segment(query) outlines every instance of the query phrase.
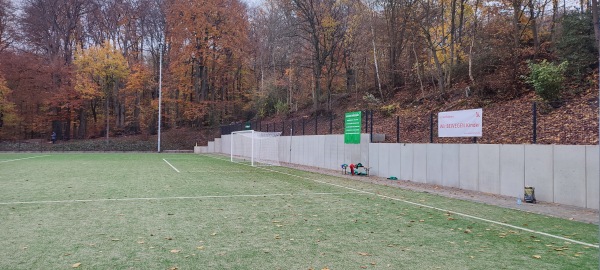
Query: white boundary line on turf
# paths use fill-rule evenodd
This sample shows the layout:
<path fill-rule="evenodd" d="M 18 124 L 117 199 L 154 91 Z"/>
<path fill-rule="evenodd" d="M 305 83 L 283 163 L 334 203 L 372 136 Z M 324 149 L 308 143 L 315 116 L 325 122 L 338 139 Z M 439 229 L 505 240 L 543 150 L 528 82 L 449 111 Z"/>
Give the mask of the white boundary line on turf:
<path fill-rule="evenodd" d="M 165 162 L 173 169 L 178 173 L 180 173 L 180 171 L 165 159 L 162 160 Z"/>
<path fill-rule="evenodd" d="M 325 184 L 342 188 L 354 191 L 358 193 L 362 193 L 372 195 L 383 198 L 387 199 L 401 202 L 417 206 L 448 213 L 468 218 L 486 222 L 501 226 L 507 227 L 527 232 L 541 235 L 573 243 L 595 248 L 600 248 L 599 245 L 596 245 L 559 236 L 539 231 L 529 229 L 496 221 L 491 220 L 466 214 L 445 209 L 414 202 L 409 201 L 388 196 L 366 191 L 361 190 L 345 186 L 339 185 L 295 175 L 274 170 L 265 168 L 260 168 L 268 171 L 280 173 L 285 175 L 292 176 L 307 180 Z M 227 161 L 229 160 L 222 159 L 212 156 L 210 156 L 216 159 Z M 241 164 L 244 165 L 249 166 L 251 165 Z"/>
<path fill-rule="evenodd" d="M 191 171 L 185 171 L 183 172 L 190 173 L 246 173 L 253 172 L 255 171 L 249 170 L 239 170 L 235 171 L 227 170 L 193 170 Z"/>
<path fill-rule="evenodd" d="M 195 196 L 169 197 L 160 197 L 138 198 L 93 199 L 64 200 L 44 201 L 32 201 L 10 202 L 0 202 L 0 205 L 15 205 L 38 204 L 50 204 L 67 203 L 96 202 L 119 201 L 148 201 L 171 200 L 198 199 L 223 198 L 239 198 L 246 197 L 244 198 L 261 197 L 276 197 L 291 196 L 289 197 L 298 196 L 313 196 L 336 195 L 357 194 L 357 192 L 342 192 L 340 193 L 296 193 L 298 194 L 291 193 L 269 194 L 251 194 L 229 195 L 217 195 Z M 365 193 L 360 192 L 361 194 Z"/>
<path fill-rule="evenodd" d="M 42 156 L 37 156 L 24 158 L 8 160 L 0 161 L 0 163 L 4 163 L 18 161 L 30 159 L 36 158 L 47 157 L 51 155 L 44 155 Z"/>

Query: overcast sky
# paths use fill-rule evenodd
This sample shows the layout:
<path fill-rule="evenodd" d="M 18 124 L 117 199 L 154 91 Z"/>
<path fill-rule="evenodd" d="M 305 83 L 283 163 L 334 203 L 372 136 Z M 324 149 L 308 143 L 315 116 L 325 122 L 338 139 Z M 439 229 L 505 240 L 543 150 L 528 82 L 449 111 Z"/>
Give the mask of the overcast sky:
<path fill-rule="evenodd" d="M 241 0 L 244 2 L 248 3 L 249 7 L 255 7 L 261 4 L 263 0 Z"/>

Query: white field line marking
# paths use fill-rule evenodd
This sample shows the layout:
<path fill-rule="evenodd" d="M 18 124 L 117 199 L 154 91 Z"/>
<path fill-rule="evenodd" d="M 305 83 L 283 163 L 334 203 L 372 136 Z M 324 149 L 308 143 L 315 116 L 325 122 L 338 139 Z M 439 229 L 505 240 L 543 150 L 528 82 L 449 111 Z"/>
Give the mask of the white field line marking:
<path fill-rule="evenodd" d="M 356 192 L 341 192 L 339 193 L 296 193 L 298 194 L 291 193 L 269 194 L 251 194 L 229 195 L 217 195 L 195 196 L 171 197 L 160 197 L 138 198 L 98 199 L 89 199 L 67 200 L 39 201 L 32 201 L 10 202 L 0 202 L 0 205 L 13 205 L 36 204 L 49 204 L 68 203 L 91 202 L 123 201 L 147 201 L 170 200 L 200 199 L 223 198 L 262 197 L 274 197 L 291 196 L 289 197 L 298 196 L 316 196 L 337 195 L 356 194 Z"/>
<path fill-rule="evenodd" d="M 165 159 L 162 160 L 165 162 L 172 168 L 177 172 L 180 173 L 180 171 Z"/>
<path fill-rule="evenodd" d="M 282 174 L 289 176 L 307 180 L 312 181 L 323 184 L 342 188 L 351 190 L 358 193 L 376 194 L 369 192 L 349 187 L 331 183 L 305 177 L 291 174 L 274 170 L 269 168 L 256 166 L 256 168 L 277 173 Z M 211 156 L 212 158 L 225 161 L 230 161 L 227 159 L 223 159 Z M 253 167 L 249 164 L 236 163 L 245 166 Z"/>
<path fill-rule="evenodd" d="M 0 163 L 5 163 L 9 162 L 25 160 L 30 159 L 36 158 L 47 157 L 51 155 L 44 155 L 42 156 L 37 156 L 24 158 L 8 160 L 0 161 Z"/>
<path fill-rule="evenodd" d="M 227 170 L 195 170 L 193 171 L 186 171 L 184 172 L 191 173 L 245 173 L 254 172 L 256 171 L 248 170 L 239 170 L 235 171 Z"/>
<path fill-rule="evenodd" d="M 491 220 L 466 214 L 445 209 L 405 200 L 388 196 L 344 186 L 325 182 L 317 180 L 290 174 L 288 173 L 280 172 L 271 169 L 261 168 L 268 171 L 275 172 L 290 176 L 294 176 L 300 178 L 316 182 L 338 187 L 354 191 L 358 193 L 363 193 L 377 196 L 383 198 L 401 202 L 417 206 L 431 209 L 464 217 L 498 225 L 515 229 L 527 232 L 541 235 L 561 240 L 586 246 L 590 247 L 599 248 L 599 245 L 592 244 L 563 237 L 539 231 L 529 229 L 496 221 Z M 219 160 L 225 160 L 224 158 Z M 214 157 L 216 159 L 220 158 Z"/>

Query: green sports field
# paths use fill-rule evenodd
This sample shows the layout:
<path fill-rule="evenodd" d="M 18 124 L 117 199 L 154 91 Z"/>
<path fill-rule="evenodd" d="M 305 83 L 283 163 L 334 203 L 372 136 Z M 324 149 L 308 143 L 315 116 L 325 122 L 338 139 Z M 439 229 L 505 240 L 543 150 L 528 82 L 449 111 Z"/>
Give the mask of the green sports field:
<path fill-rule="evenodd" d="M 281 167 L 254 167 L 229 162 L 226 157 L 185 154 L 82 154 L 28 153 L 24 154 L 0 154 L 0 269 L 163 269 L 598 269 L 598 226 L 399 189 Z"/>

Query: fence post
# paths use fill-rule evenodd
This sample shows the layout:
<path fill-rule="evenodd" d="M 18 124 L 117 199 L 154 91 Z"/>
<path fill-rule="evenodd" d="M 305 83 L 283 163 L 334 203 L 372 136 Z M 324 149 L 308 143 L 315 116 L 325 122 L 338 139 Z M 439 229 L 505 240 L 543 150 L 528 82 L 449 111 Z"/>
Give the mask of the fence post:
<path fill-rule="evenodd" d="M 432 143 L 433 143 L 433 113 L 430 113 L 430 138 L 429 142 Z"/>
<path fill-rule="evenodd" d="M 294 135 L 294 120 L 291 121 L 290 136 L 292 136 Z"/>
<path fill-rule="evenodd" d="M 370 141 L 372 144 L 373 140 L 373 118 L 374 120 L 373 114 L 373 110 L 370 110 Z"/>
<path fill-rule="evenodd" d="M 330 119 L 329 132 L 330 130 L 329 134 L 333 134 L 333 128 L 332 130 L 333 126 L 333 114 L 330 115 Z"/>
<path fill-rule="evenodd" d="M 369 111 L 367 110 L 364 111 L 365 115 L 365 133 L 369 133 L 369 125 L 368 127 L 369 119 Z"/>
<path fill-rule="evenodd" d="M 535 102 L 533 102 L 532 110 L 533 118 L 533 126 L 532 143 L 535 144 L 536 144 L 537 140 L 537 103 Z"/>
<path fill-rule="evenodd" d="M 303 118 L 302 121 L 302 134 L 304 137 L 305 133 L 305 118 Z"/>
<path fill-rule="evenodd" d="M 396 134 L 397 140 L 396 140 L 398 144 L 400 141 L 400 118 L 401 117 L 397 116 L 396 127 Z"/>

